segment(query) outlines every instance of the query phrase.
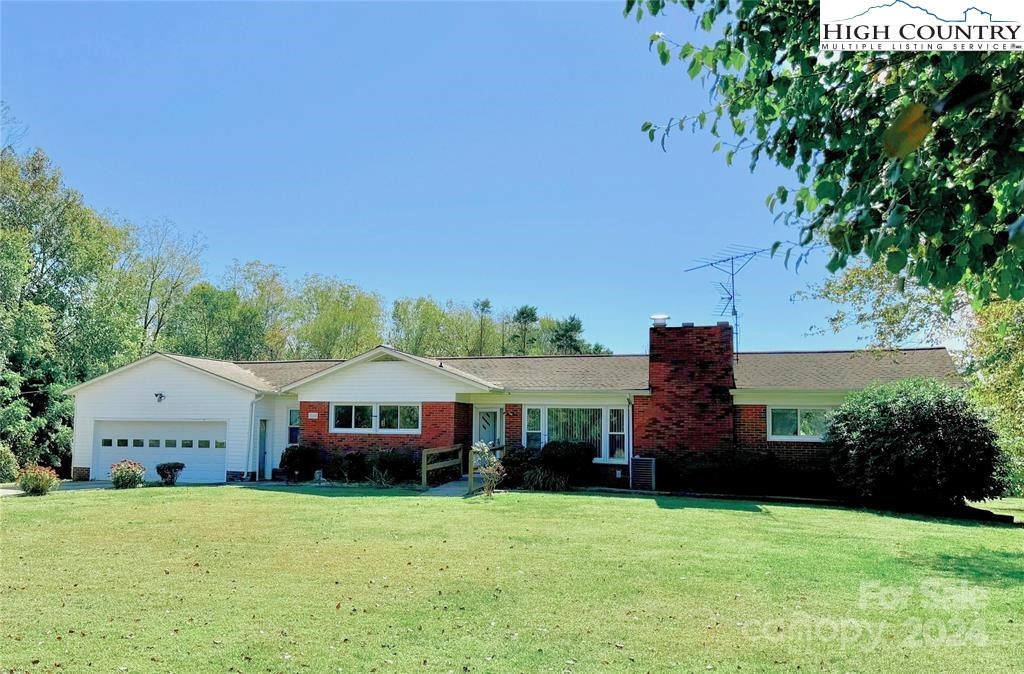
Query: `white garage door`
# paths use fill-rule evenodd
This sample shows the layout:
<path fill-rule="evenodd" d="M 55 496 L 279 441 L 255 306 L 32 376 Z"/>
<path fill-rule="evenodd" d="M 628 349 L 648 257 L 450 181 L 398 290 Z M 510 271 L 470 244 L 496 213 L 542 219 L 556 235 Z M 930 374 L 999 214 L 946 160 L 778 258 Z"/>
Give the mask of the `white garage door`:
<path fill-rule="evenodd" d="M 146 480 L 159 480 L 155 469 L 157 464 L 176 461 L 184 463 L 185 467 L 179 478 L 179 483 L 216 483 L 225 481 L 226 424 L 222 422 L 96 421 L 93 454 L 94 458 L 93 475 L 95 479 L 108 479 L 110 466 L 123 459 L 138 461 L 146 467 Z"/>

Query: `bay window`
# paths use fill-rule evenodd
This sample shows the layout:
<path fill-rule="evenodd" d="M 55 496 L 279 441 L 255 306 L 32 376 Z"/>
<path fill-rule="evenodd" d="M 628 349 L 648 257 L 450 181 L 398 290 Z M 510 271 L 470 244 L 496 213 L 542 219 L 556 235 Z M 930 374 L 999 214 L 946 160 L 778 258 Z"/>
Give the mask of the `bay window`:
<path fill-rule="evenodd" d="M 768 409 L 768 440 L 820 441 L 825 432 L 827 408 L 781 407 L 776 407 Z"/>
<path fill-rule="evenodd" d="M 591 407 L 527 406 L 524 411 L 523 444 L 528 448 L 540 448 L 548 442 L 561 441 L 587 444 L 593 448 L 595 462 L 627 463 L 627 412 L 625 407 Z"/>
<path fill-rule="evenodd" d="M 421 406 L 417 403 L 332 403 L 331 408 L 331 432 L 346 433 L 416 434 L 420 432 Z"/>

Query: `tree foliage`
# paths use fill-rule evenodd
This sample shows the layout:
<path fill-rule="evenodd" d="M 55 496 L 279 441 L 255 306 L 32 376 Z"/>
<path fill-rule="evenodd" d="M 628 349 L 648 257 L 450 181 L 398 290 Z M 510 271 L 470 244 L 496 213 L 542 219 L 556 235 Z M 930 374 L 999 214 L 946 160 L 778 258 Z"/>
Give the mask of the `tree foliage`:
<path fill-rule="evenodd" d="M 662 64 L 680 60 L 691 78 L 702 77 L 711 91 L 711 108 L 669 120 L 667 124 L 644 123 L 642 129 L 653 142 L 660 133 L 662 144 L 673 129 L 703 128 L 722 139 L 716 147 L 730 164 L 739 152 L 749 152 L 752 171 L 763 156 L 796 173 L 797 185 L 779 186 L 766 203 L 799 230 L 797 264 L 818 240 L 831 252 L 828 270 L 836 271 L 860 254 L 905 279 L 952 294 L 959 286 L 984 303 L 993 298 L 1024 299 L 1024 77 L 1024 54 L 1009 52 L 820 52 L 818 4 L 799 0 L 766 0 L 730 3 L 726 0 L 626 0 L 625 15 L 664 15 L 667 5 L 678 5 L 696 14 L 698 27 L 712 37 L 706 44 L 676 42 L 662 31 L 649 39 Z M 881 144 L 884 131 L 914 103 L 929 107 L 967 78 L 989 84 L 991 91 L 978 102 L 940 115 L 919 149 L 902 159 L 890 159 Z"/>

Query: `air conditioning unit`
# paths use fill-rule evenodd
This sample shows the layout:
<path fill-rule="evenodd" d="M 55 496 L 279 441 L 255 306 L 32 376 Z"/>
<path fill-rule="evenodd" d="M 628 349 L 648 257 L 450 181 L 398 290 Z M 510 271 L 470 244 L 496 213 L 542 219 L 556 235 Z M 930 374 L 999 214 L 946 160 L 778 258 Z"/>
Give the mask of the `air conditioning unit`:
<path fill-rule="evenodd" d="M 630 489 L 655 491 L 655 479 L 655 458 L 634 456 L 631 461 L 630 480 Z"/>

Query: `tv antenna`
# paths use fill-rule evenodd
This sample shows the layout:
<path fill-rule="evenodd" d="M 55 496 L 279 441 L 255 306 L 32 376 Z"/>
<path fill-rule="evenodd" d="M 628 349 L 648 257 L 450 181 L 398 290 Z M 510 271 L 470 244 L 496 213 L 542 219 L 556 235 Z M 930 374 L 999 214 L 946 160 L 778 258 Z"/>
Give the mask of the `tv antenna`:
<path fill-rule="evenodd" d="M 700 264 L 683 271 L 690 272 L 707 268 L 712 268 L 728 276 L 727 280 L 714 282 L 720 293 L 719 301 L 716 307 L 719 316 L 731 316 L 733 325 L 734 339 L 734 356 L 738 359 L 739 355 L 740 335 L 740 327 L 738 307 L 738 294 L 736 288 L 736 276 L 753 260 L 767 253 L 767 248 L 758 249 L 736 245 L 726 248 L 718 258 L 704 258 L 697 260 Z"/>

